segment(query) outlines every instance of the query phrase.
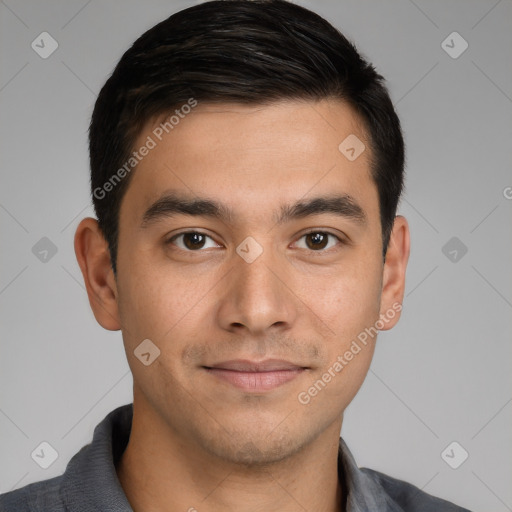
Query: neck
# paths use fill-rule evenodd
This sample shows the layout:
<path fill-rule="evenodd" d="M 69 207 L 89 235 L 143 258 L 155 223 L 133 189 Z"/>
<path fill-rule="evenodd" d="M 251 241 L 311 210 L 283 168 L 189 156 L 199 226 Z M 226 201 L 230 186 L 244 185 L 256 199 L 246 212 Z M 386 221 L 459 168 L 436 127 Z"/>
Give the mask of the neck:
<path fill-rule="evenodd" d="M 192 443 L 179 437 L 147 406 L 136 406 L 134 400 L 134 414 L 129 442 L 116 468 L 119 479 L 134 512 L 181 510 L 191 512 L 211 512 L 221 510 L 242 512 L 251 510 L 280 511 L 291 512 L 309 510 L 318 510 L 333 512 L 342 510 L 343 497 L 338 475 L 338 451 L 341 419 L 331 425 L 300 451 L 277 463 L 257 467 L 231 463 L 205 452 Z"/>

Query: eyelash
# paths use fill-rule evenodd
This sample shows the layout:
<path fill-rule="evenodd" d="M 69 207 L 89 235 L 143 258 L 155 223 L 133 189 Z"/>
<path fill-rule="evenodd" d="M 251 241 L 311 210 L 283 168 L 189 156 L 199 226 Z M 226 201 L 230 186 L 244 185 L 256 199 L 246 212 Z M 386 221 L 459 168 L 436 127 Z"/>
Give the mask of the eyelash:
<path fill-rule="evenodd" d="M 340 243 L 336 245 L 342 245 L 346 243 L 343 239 L 333 233 L 329 231 L 323 231 L 318 229 L 314 229 L 302 234 L 296 241 L 300 240 L 308 235 L 315 234 L 322 234 L 330 236 L 334 238 Z M 189 234 L 198 234 L 209 238 L 214 241 L 212 237 L 200 231 L 186 231 L 173 235 L 172 237 L 165 241 L 165 245 L 174 245 L 173 241 L 174 242 L 178 237 Z M 321 249 L 317 250 L 309 249 L 304 249 L 309 251 L 312 253 L 327 253 L 335 248 L 332 247 L 328 249 Z M 184 249 L 178 246 L 177 249 L 187 252 L 191 253 L 196 252 L 203 252 L 203 248 L 195 250 Z"/>

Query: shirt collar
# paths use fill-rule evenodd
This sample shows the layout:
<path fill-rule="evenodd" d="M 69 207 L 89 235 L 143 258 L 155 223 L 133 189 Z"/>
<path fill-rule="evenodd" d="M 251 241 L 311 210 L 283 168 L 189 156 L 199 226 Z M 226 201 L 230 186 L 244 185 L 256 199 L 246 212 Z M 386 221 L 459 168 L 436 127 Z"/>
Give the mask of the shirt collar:
<path fill-rule="evenodd" d="M 62 491 L 72 510 L 124 512 L 133 512 L 117 476 L 115 467 L 127 445 L 131 429 L 133 413 L 133 403 L 119 407 L 111 412 L 95 429 L 92 443 L 82 448 L 71 460 L 66 469 L 64 476 Z M 346 496 L 346 512 L 366 512 L 370 510 L 378 510 L 382 512 L 398 512 L 402 510 L 387 494 L 376 480 L 358 467 L 344 440 L 340 436 L 338 458 L 338 474 Z"/>
<path fill-rule="evenodd" d="M 338 461 L 338 472 L 340 480 L 344 479 L 344 488 L 347 493 L 346 512 L 364 512 L 377 510 L 380 512 L 403 512 L 403 509 L 396 504 L 383 489 L 381 485 L 369 474 L 359 468 L 356 463 L 352 454 L 348 448 L 344 440 L 340 437 Z"/>
<path fill-rule="evenodd" d="M 95 427 L 92 443 L 82 448 L 70 461 L 64 474 L 63 491 L 66 495 L 65 498 L 71 511 L 97 512 L 133 512 L 118 478 L 115 467 L 127 445 L 131 429 L 133 413 L 133 403 L 117 408 L 107 415 L 103 421 Z"/>

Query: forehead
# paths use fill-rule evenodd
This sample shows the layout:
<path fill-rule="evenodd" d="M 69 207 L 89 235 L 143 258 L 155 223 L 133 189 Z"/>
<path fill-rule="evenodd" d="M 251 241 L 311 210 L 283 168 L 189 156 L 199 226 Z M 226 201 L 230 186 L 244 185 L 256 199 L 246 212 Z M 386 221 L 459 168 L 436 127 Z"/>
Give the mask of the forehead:
<path fill-rule="evenodd" d="M 356 197 L 371 209 L 378 196 L 369 172 L 370 150 L 363 124 L 350 106 L 338 100 L 324 100 L 320 102 L 286 101 L 268 105 L 249 106 L 237 104 L 198 104 L 187 114 L 176 115 L 170 123 L 172 113 L 155 118 L 145 125 L 134 146 L 135 151 L 151 140 L 152 149 L 138 162 L 123 203 L 128 203 L 131 215 L 142 215 L 144 208 L 168 189 L 181 189 L 189 195 L 216 197 L 229 204 L 233 209 L 261 207 L 262 215 L 266 205 L 298 199 L 312 192 L 316 195 L 335 191 Z"/>

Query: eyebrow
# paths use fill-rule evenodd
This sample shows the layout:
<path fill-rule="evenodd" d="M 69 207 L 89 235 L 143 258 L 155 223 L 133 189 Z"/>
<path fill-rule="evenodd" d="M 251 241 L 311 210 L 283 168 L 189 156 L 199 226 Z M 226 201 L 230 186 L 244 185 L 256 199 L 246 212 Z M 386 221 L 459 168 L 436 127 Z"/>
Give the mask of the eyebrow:
<path fill-rule="evenodd" d="M 200 216 L 214 218 L 232 224 L 236 216 L 230 208 L 215 200 L 208 198 L 194 198 L 183 196 L 174 192 L 168 192 L 149 206 L 143 215 L 141 227 L 145 228 L 158 221 L 181 214 L 193 216 Z M 350 195 L 343 194 L 316 197 L 305 200 L 300 200 L 292 204 L 282 206 L 278 216 L 274 215 L 275 224 L 282 224 L 292 220 L 320 214 L 333 214 L 354 222 L 361 226 L 367 225 L 367 216 L 364 210 Z"/>

